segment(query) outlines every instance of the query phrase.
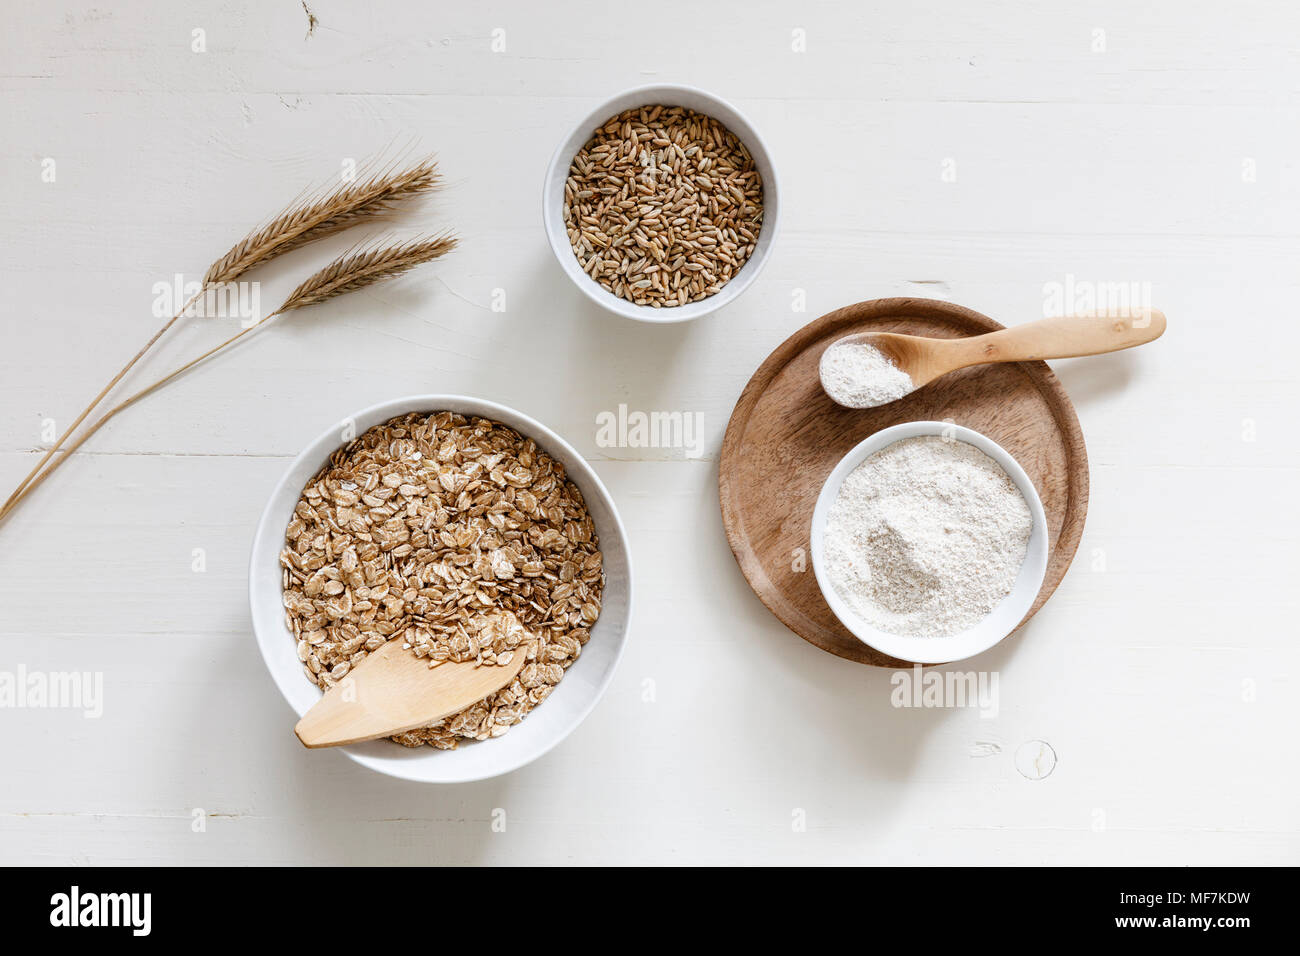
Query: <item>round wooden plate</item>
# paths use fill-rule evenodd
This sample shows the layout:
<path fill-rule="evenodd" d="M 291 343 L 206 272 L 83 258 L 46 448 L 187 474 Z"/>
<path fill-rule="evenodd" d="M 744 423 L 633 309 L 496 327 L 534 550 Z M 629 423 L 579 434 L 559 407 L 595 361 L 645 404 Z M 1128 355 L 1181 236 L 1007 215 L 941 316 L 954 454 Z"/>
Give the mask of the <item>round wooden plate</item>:
<path fill-rule="evenodd" d="M 759 598 L 789 629 L 816 646 L 852 661 L 886 667 L 908 666 L 861 643 L 837 620 L 821 596 L 808 556 L 812 513 L 822 486 L 833 467 L 852 447 L 876 431 L 910 420 L 949 420 L 981 432 L 1005 448 L 1025 469 L 1039 492 L 1048 520 L 1051 549 L 1044 584 L 1020 627 L 1047 601 L 1062 579 L 1078 548 L 1087 510 L 1089 480 L 1085 444 L 1073 406 L 1056 376 L 1044 362 L 977 366 L 946 375 L 904 399 L 876 409 L 848 410 L 833 403 L 820 388 L 818 369 L 822 352 L 834 339 L 856 332 L 887 331 L 938 337 L 960 337 L 995 331 L 1004 326 L 975 311 L 938 300 L 891 298 L 858 303 L 829 313 L 794 333 L 765 360 L 745 388 L 730 419 L 721 450 L 719 480 L 721 508 L 726 533 L 740 569 Z"/>

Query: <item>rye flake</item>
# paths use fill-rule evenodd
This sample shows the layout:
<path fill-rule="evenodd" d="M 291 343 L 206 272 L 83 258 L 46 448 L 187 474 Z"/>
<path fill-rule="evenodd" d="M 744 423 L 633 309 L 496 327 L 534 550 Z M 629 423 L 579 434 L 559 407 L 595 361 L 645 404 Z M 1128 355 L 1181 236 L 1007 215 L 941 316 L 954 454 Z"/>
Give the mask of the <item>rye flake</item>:
<path fill-rule="evenodd" d="M 738 273 L 753 252 L 762 227 L 763 183 L 750 152 L 735 135 L 714 118 L 679 106 L 647 106 L 627 110 L 604 123 L 573 159 L 565 185 L 563 212 L 568 239 L 583 271 L 611 292 L 638 305 L 660 308 L 678 307 L 713 296 Z"/>
<path fill-rule="evenodd" d="M 514 653 L 526 653 L 527 662 L 511 685 L 433 726 L 392 737 L 402 745 L 455 749 L 459 740 L 498 737 L 545 699 L 579 655 L 598 616 L 604 580 L 599 542 L 582 497 L 561 466 L 530 441 L 502 424 L 446 412 L 409 414 L 372 428 L 339 450 L 305 487 L 288 526 L 281 561 L 286 620 L 308 677 L 325 690 L 346 676 L 351 667 L 388 640 L 402 640 L 412 653 L 436 666 L 445 661 L 472 661 L 483 666 L 508 663 Z M 522 627 L 481 626 L 493 610 L 511 612 Z"/>

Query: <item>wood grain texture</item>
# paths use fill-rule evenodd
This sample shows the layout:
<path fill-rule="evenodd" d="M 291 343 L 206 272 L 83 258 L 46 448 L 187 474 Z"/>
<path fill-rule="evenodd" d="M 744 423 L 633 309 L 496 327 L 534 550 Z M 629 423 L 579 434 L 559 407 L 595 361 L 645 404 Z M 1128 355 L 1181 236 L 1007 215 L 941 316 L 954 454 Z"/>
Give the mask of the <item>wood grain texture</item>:
<path fill-rule="evenodd" d="M 908 421 L 949 420 L 987 435 L 1014 456 L 1033 480 L 1047 515 L 1051 551 L 1043 586 L 1021 626 L 1030 619 L 1056 590 L 1075 555 L 1082 534 L 1088 503 L 1088 464 L 1081 428 L 1066 392 L 1048 366 L 1041 362 L 978 366 L 943 377 L 902 400 L 875 409 L 849 410 L 836 405 L 822 390 L 817 372 L 822 351 L 841 336 L 875 331 L 949 338 L 995 332 L 1003 326 L 977 312 L 939 300 L 892 298 L 859 303 L 831 312 L 804 327 L 779 346 L 758 369 L 739 398 L 723 441 L 719 469 L 720 500 L 727 537 L 740 568 L 759 598 L 787 627 L 812 644 L 846 659 L 884 667 L 909 666 L 861 643 L 839 622 L 823 599 L 810 565 L 808 534 L 816 501 L 828 473 L 853 446 L 881 429 Z"/>

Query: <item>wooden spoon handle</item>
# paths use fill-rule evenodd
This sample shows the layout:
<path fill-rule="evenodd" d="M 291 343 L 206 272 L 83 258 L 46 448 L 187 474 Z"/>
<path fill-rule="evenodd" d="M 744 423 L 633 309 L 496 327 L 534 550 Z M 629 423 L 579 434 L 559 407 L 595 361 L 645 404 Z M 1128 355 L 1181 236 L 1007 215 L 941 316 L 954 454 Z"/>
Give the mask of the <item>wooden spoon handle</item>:
<path fill-rule="evenodd" d="M 1158 309 L 1117 312 L 1105 315 L 1086 315 L 1049 318 L 995 332 L 960 340 L 961 346 L 954 369 L 978 364 L 1037 360 L 1095 355 L 1129 348 L 1150 342 L 1162 335 L 1166 327 L 1166 317 Z"/>

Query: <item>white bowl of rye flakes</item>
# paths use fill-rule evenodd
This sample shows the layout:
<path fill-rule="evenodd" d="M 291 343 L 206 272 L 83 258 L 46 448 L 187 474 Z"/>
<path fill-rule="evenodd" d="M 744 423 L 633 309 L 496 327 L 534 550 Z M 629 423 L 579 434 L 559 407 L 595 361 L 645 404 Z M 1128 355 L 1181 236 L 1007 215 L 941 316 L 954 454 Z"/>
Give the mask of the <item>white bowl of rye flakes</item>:
<path fill-rule="evenodd" d="M 599 105 L 576 124 L 555 151 L 546 174 L 543 192 L 543 220 L 549 243 L 563 271 L 588 298 L 610 312 L 640 321 L 669 324 L 699 318 L 735 300 L 754 280 L 770 255 L 780 215 L 779 189 L 770 153 L 756 130 L 736 108 L 705 91 L 688 86 L 660 85 L 631 89 Z"/>
<path fill-rule="evenodd" d="M 610 495 L 588 463 L 558 435 L 518 411 L 487 401 L 458 395 L 423 395 L 377 404 L 334 424 L 297 456 L 272 493 L 255 534 L 249 569 L 250 606 L 256 639 L 271 676 L 292 709 L 300 716 L 367 654 L 388 640 L 402 640 L 416 656 L 440 660 L 483 660 L 518 651 L 516 633 L 509 647 L 480 646 L 463 618 L 477 607 L 511 610 L 526 627 L 528 662 L 511 686 L 426 730 L 341 748 L 352 760 L 382 774 L 425 783 L 469 782 L 510 772 L 545 754 L 575 729 L 594 707 L 608 685 L 627 640 L 632 598 L 630 555 L 625 531 Z M 293 721 L 286 715 L 283 725 L 267 730 L 293 741 Z"/>

